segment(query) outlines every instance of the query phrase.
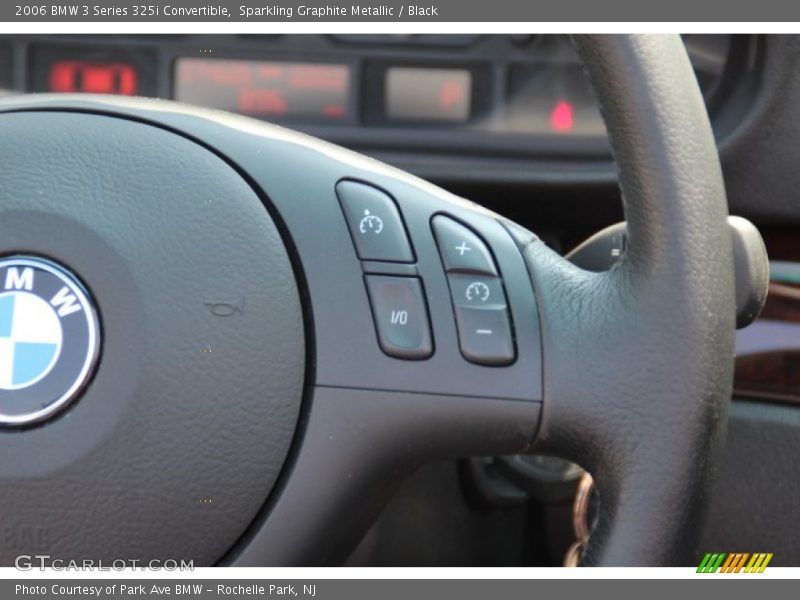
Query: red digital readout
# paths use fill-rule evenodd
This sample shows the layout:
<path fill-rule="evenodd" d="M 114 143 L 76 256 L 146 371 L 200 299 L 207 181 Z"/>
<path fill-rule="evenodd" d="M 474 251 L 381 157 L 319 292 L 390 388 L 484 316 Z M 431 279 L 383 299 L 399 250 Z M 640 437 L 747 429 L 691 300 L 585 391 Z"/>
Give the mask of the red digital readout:
<path fill-rule="evenodd" d="M 323 114 L 328 117 L 336 119 L 339 119 L 344 117 L 346 113 L 345 107 L 339 104 L 328 104 L 323 107 Z"/>
<path fill-rule="evenodd" d="M 136 70 L 132 65 L 124 63 L 106 63 L 83 61 L 64 60 L 53 63 L 50 68 L 49 77 L 49 88 L 51 92 L 66 93 L 91 93 L 125 95 L 133 95 L 137 93 L 138 78 Z"/>
<path fill-rule="evenodd" d="M 296 116 L 314 117 L 326 120 L 337 120 L 347 117 L 349 89 L 349 68 L 344 65 L 282 62 L 244 61 L 237 60 L 180 58 L 176 65 L 176 77 L 175 96 L 180 100 L 250 115 L 277 118 Z"/>
<path fill-rule="evenodd" d="M 288 103 L 285 97 L 279 90 L 271 89 L 243 89 L 238 93 L 237 100 L 237 108 L 239 112 L 250 114 L 255 114 L 285 116 L 288 110 Z"/>

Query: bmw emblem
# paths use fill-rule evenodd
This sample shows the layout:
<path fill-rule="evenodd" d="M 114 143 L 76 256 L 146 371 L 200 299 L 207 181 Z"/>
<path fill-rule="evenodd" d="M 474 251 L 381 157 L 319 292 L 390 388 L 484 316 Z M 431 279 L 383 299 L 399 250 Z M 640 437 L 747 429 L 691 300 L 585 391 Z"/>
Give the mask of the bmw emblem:
<path fill-rule="evenodd" d="M 97 314 L 87 291 L 75 277 L 63 268 L 49 260 L 25 256 L 0 258 L 0 426 L 20 426 L 41 421 L 55 414 L 79 395 L 91 376 L 99 354 L 100 334 Z"/>

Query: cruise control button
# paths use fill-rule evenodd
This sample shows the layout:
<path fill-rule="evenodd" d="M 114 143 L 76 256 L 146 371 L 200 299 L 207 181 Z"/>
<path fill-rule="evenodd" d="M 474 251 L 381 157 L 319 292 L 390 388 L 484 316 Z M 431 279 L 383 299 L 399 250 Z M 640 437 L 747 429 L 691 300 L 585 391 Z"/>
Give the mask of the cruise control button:
<path fill-rule="evenodd" d="M 413 277 L 374 276 L 368 274 L 366 281 L 380 346 L 385 353 L 394 357 L 408 359 L 422 359 L 430 357 L 433 351 L 426 304 L 420 279 Z"/>
<path fill-rule="evenodd" d="M 459 271 L 493 275 L 497 275 L 497 271 L 489 249 L 478 236 L 469 229 L 456 221 L 445 216 L 439 215 L 432 219 L 432 225 L 445 268 L 448 272 Z"/>
<path fill-rule="evenodd" d="M 461 352 L 465 359 L 476 364 L 492 366 L 502 366 L 510 364 L 515 360 L 515 348 L 508 315 L 506 308 L 495 307 L 491 308 L 476 308 L 456 306 L 455 311 Z"/>
<path fill-rule="evenodd" d="M 400 213 L 394 201 L 387 193 L 370 185 L 352 181 L 340 181 L 336 186 L 336 192 L 344 212 L 360 259 L 395 262 L 414 262 L 414 257 Z"/>
<path fill-rule="evenodd" d="M 498 307 L 505 308 L 506 302 L 501 280 L 495 277 L 486 277 L 463 275 L 448 275 L 453 303 L 458 306 L 491 307 Z"/>

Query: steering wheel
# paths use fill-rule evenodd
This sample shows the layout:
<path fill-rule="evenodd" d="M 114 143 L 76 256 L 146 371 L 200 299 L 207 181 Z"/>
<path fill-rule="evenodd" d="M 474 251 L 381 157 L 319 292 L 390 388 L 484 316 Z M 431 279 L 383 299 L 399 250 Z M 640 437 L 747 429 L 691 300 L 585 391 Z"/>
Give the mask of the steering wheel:
<path fill-rule="evenodd" d="M 315 139 L 246 118 L 162 101 L 86 96 L 29 96 L 2 100 L 0 117 L 0 499 L 7 520 L 33 532 L 0 546 L 0 563 L 40 551 L 62 559 L 193 559 L 197 565 L 295 565 L 340 563 L 359 540 L 403 477 L 429 460 L 540 451 L 571 459 L 593 473 L 601 499 L 599 521 L 582 561 L 588 565 L 664 565 L 691 561 L 725 431 L 732 376 L 735 307 L 732 257 L 724 189 L 714 140 L 689 61 L 678 36 L 580 36 L 575 41 L 601 105 L 618 167 L 628 226 L 628 243 L 622 260 L 609 272 L 591 273 L 574 267 L 523 228 L 394 168 Z"/>

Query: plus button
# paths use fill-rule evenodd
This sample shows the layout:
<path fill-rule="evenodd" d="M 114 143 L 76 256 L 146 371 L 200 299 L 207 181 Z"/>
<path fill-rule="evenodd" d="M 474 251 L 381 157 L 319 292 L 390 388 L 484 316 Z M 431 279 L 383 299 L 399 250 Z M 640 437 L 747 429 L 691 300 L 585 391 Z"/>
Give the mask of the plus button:
<path fill-rule="evenodd" d="M 473 249 L 468 246 L 467 245 L 465 241 L 462 241 L 461 245 L 460 246 L 456 246 L 455 249 L 459 251 L 460 255 L 460 256 L 464 256 L 465 252 L 471 251 Z"/>

